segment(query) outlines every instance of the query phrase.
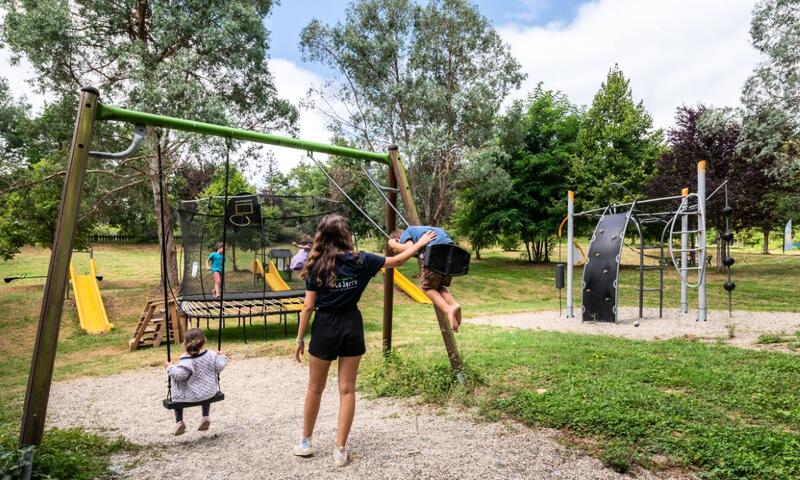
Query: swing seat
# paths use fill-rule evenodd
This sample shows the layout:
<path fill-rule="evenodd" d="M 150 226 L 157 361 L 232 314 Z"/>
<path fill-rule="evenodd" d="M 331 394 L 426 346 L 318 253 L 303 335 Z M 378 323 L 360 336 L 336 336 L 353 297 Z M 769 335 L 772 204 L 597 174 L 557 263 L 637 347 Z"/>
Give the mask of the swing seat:
<path fill-rule="evenodd" d="M 426 268 L 443 275 L 452 276 L 460 276 L 467 275 L 469 271 L 469 265 L 471 256 L 469 252 L 462 248 L 454 244 L 430 244 L 425 247 L 423 258 L 423 266 Z"/>
<path fill-rule="evenodd" d="M 186 408 L 199 406 L 205 403 L 215 403 L 221 401 L 225 399 L 225 395 L 219 390 L 215 395 L 210 398 L 206 400 L 200 401 L 186 402 L 174 401 L 170 399 L 166 399 L 162 402 L 164 407 L 169 410 L 181 409 Z"/>

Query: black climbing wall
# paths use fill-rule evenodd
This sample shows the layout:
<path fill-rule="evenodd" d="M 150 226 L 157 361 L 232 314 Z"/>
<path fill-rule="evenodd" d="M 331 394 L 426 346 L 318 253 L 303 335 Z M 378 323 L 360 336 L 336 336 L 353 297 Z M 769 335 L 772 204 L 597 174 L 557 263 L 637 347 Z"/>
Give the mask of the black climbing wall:
<path fill-rule="evenodd" d="M 629 213 L 616 213 L 602 216 L 597 225 L 589 247 L 587 262 L 584 267 L 583 274 L 582 305 L 583 321 L 616 322 L 616 309 L 618 277 L 621 249 L 629 217 Z"/>

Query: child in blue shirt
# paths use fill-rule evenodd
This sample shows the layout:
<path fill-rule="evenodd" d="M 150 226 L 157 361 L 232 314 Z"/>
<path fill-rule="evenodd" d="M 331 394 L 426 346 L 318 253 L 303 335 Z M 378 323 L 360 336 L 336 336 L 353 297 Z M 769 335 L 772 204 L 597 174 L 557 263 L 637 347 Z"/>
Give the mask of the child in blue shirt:
<path fill-rule="evenodd" d="M 456 301 L 447 288 L 451 285 L 452 276 L 443 275 L 423 267 L 424 262 L 423 255 L 420 255 L 420 285 L 423 291 L 439 310 L 446 314 L 451 327 L 454 332 L 458 332 L 461 322 L 461 305 Z M 393 231 L 387 244 L 394 253 L 404 252 L 409 249 L 416 248 L 414 244 L 428 232 L 433 232 L 436 236 L 430 245 L 443 244 L 450 244 L 454 243 L 451 237 L 442 228 L 430 226 L 409 226 L 406 230 L 400 229 Z"/>
<path fill-rule="evenodd" d="M 224 245 L 221 241 L 215 244 L 214 251 L 207 257 L 207 267 L 211 270 L 214 280 L 214 286 L 213 293 L 214 297 L 219 297 L 221 294 L 221 277 L 223 269 L 224 255 L 223 257 Z"/>

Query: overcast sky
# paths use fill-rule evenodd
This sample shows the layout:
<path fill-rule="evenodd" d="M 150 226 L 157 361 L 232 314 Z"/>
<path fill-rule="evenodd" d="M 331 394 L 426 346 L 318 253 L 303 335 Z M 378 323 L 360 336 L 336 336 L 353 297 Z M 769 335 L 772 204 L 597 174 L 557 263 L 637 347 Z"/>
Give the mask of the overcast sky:
<path fill-rule="evenodd" d="M 521 89 L 513 93 L 512 97 L 522 97 L 540 81 L 548 88 L 564 91 L 575 104 L 589 104 L 611 66 L 617 63 L 630 80 L 635 99 L 642 99 L 659 127 L 671 126 L 676 106 L 701 102 L 716 106 L 738 106 L 741 87 L 759 57 L 750 44 L 748 31 L 754 0 L 481 0 L 476 2 L 480 10 L 494 25 L 528 76 Z M 314 17 L 331 24 L 343 19 L 348 0 L 284 0 L 264 23 L 271 32 L 270 67 L 275 76 L 279 94 L 297 104 L 311 86 L 329 78 L 333 73 L 319 65 L 302 63 L 297 46 L 301 29 Z M 325 142 L 329 136 L 322 117 L 314 111 L 301 110 L 300 137 Z M 25 79 L 32 75 L 24 65 L 11 67 L 7 51 L 0 51 L 0 64 L 14 92 L 26 92 Z M 294 150 L 274 149 L 282 169 L 286 170 L 297 163 L 301 154 Z M 40 107 L 44 99 L 28 94 L 26 99 L 36 107 Z"/>

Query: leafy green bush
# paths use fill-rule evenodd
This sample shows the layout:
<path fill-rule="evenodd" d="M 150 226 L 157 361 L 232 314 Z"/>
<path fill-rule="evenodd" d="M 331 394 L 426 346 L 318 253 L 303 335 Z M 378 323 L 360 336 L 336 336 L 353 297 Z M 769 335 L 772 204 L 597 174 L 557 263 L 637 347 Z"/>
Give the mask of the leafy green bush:
<path fill-rule="evenodd" d="M 134 445 L 122 439 L 111 440 L 103 437 L 88 433 L 76 428 L 68 429 L 54 429 L 46 432 L 41 446 L 34 451 L 32 479 L 60 479 L 89 480 L 108 474 L 109 455 L 119 451 L 136 449 Z M 24 471 L 24 456 L 26 449 L 19 448 L 16 433 L 8 429 L 0 434 L 0 479 L 7 480 L 21 478 Z"/>
<path fill-rule="evenodd" d="M 775 344 L 784 342 L 783 336 L 778 334 L 763 334 L 758 337 L 757 342 L 759 344 Z"/>
<path fill-rule="evenodd" d="M 442 361 L 441 357 L 434 359 L 429 358 L 404 356 L 394 351 L 380 361 L 366 363 L 364 372 L 360 377 L 361 384 L 367 386 L 370 393 L 376 396 L 408 396 L 421 395 L 425 400 L 429 401 L 441 399 L 455 392 L 457 388 L 462 388 L 466 392 L 472 392 L 477 385 L 482 383 L 480 376 L 474 371 L 465 365 L 463 386 L 460 385 L 450 366 L 449 361 Z"/>

